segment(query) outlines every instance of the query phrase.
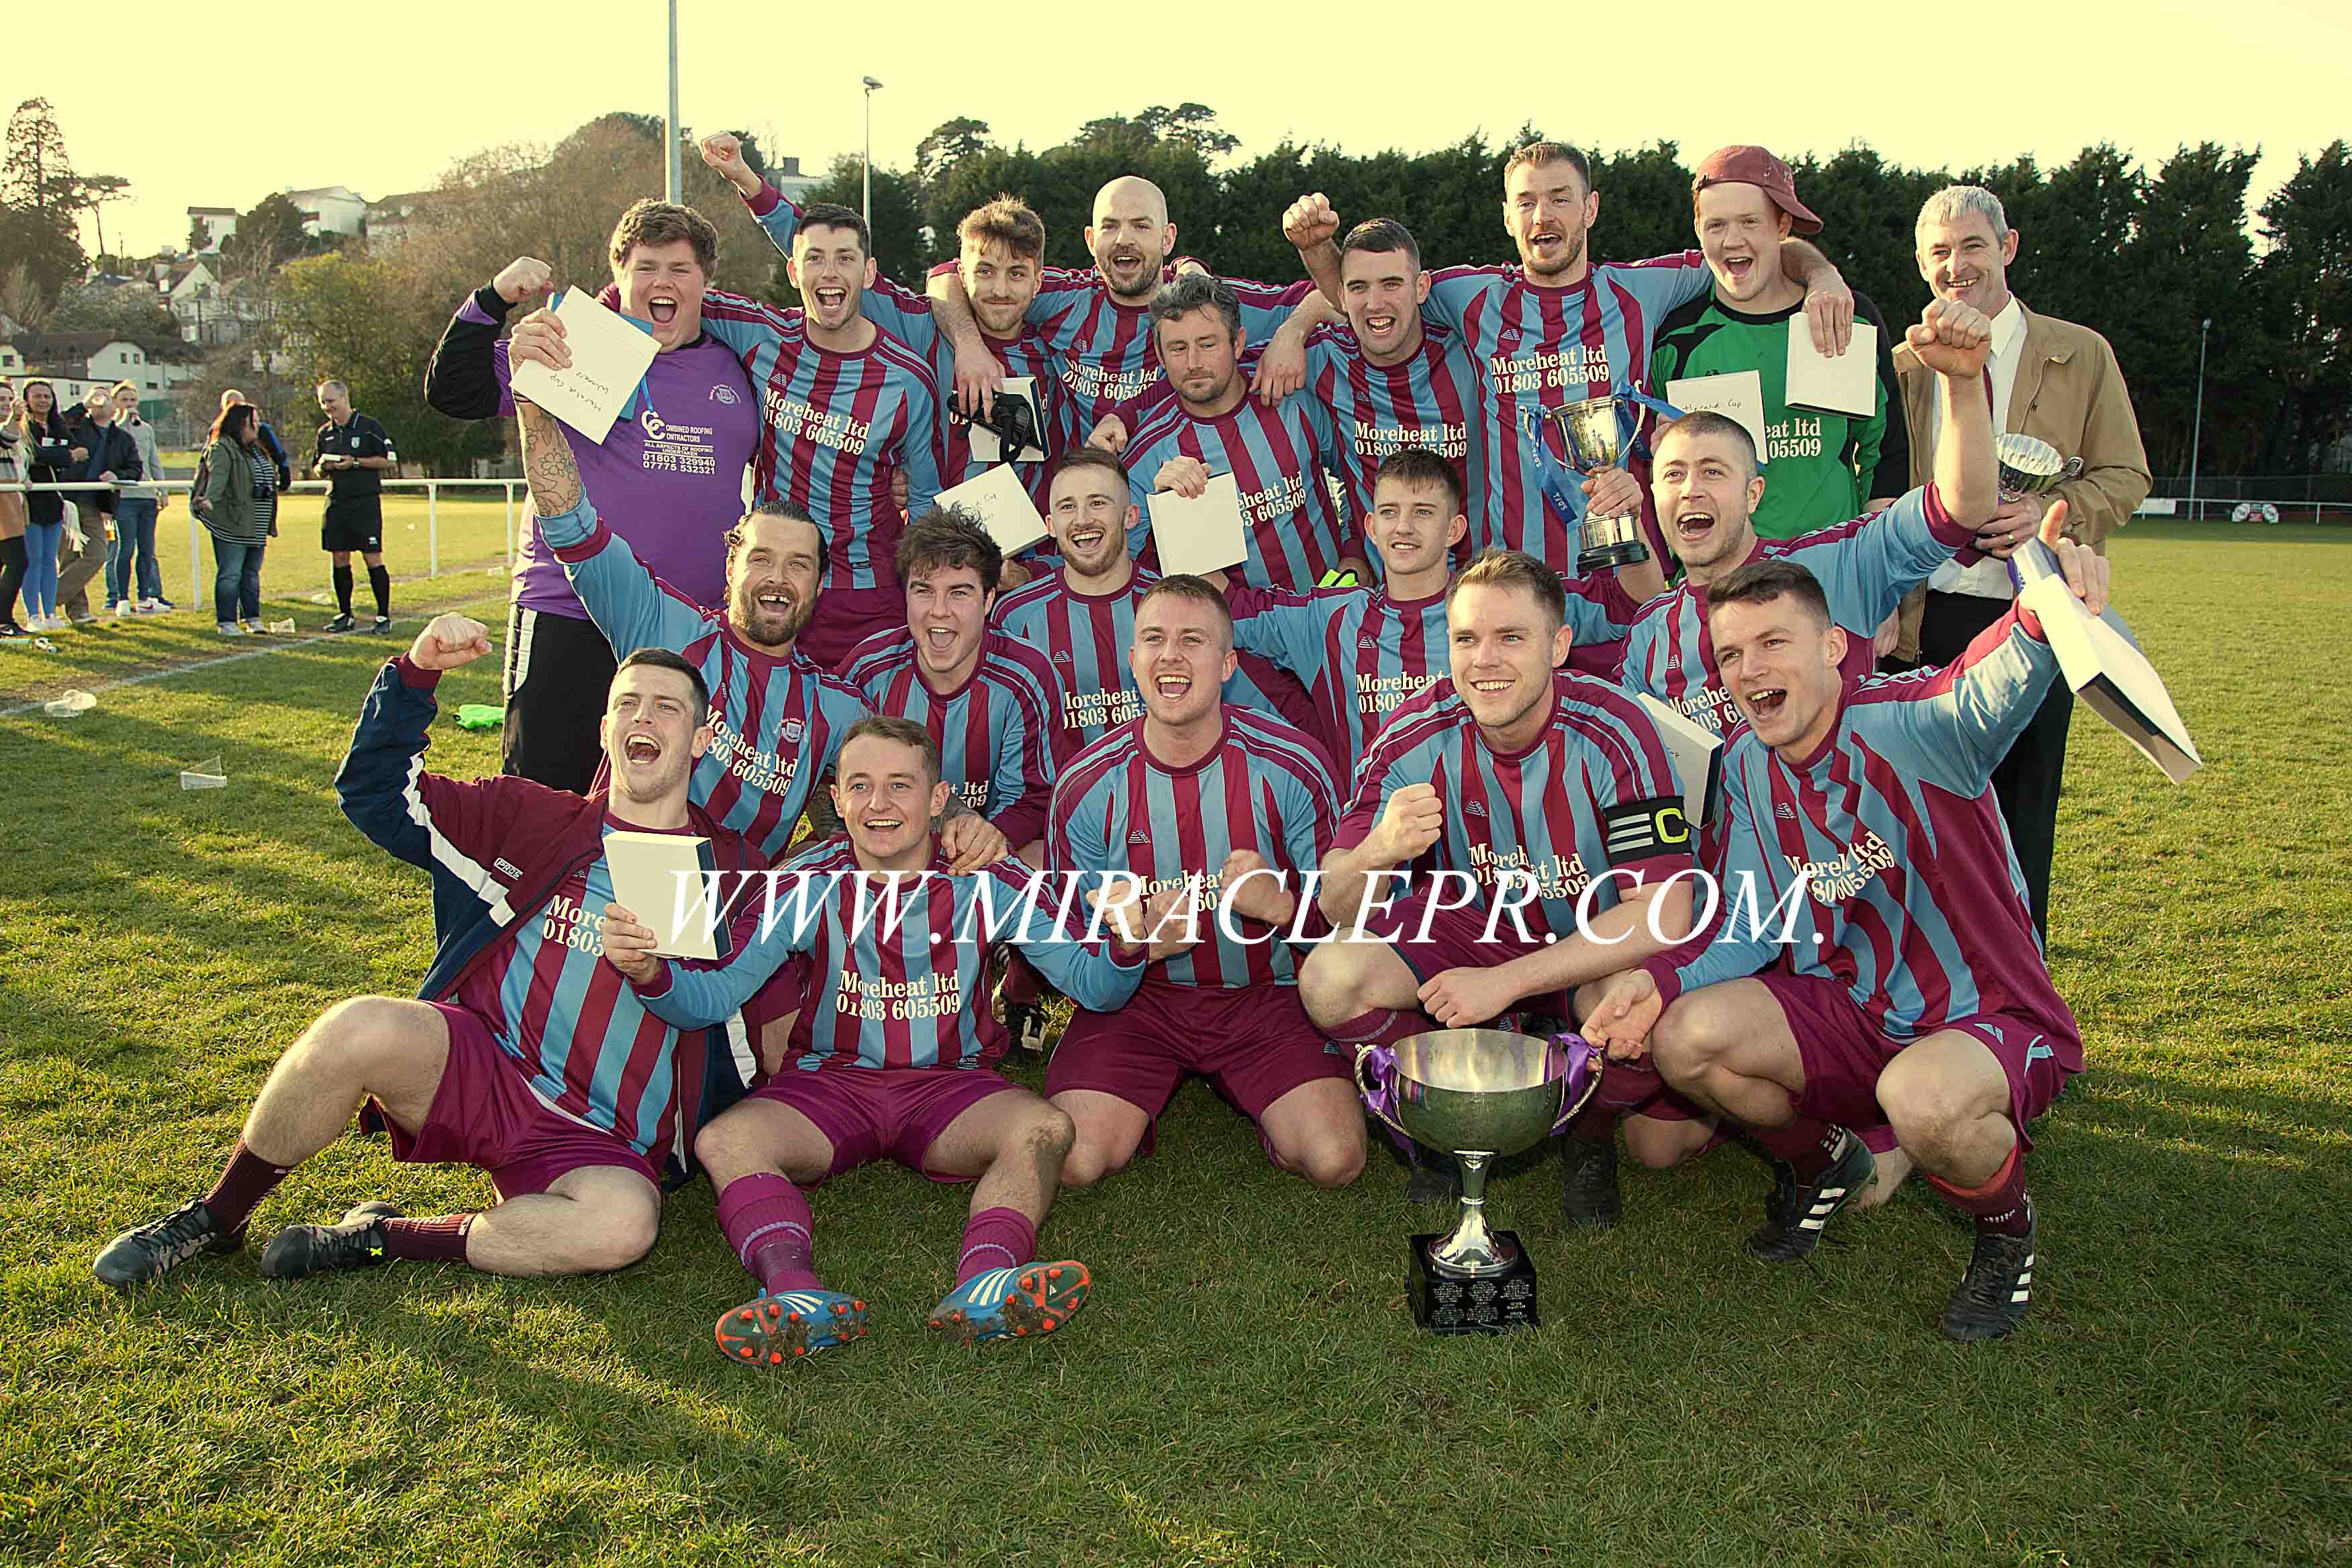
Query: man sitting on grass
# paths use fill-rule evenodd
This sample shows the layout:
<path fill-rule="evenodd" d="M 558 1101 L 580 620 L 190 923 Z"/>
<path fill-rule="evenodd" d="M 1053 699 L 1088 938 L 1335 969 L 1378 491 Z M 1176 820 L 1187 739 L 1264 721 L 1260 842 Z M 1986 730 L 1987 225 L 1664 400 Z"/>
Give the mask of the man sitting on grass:
<path fill-rule="evenodd" d="M 1081 937 L 1048 912 L 1060 900 L 1016 860 L 1000 860 L 970 876 L 954 875 L 931 825 L 953 786 L 942 780 L 939 745 L 919 722 L 894 717 L 860 721 L 844 741 L 834 793 L 847 837 L 825 840 L 777 870 L 778 897 L 747 903 L 735 926 L 737 956 L 724 963 L 656 957 L 656 933 L 621 905 L 608 908 L 599 932 L 605 957 L 651 1013 L 680 1028 L 721 1022 L 758 997 L 752 1011 L 796 1012 L 790 1067 L 702 1131 L 694 1146 L 718 1192 L 720 1227 L 762 1289 L 717 1321 L 717 1344 L 731 1359 L 770 1366 L 863 1336 L 866 1303 L 824 1285 L 813 1267 L 810 1209 L 800 1190 L 886 1156 L 938 1181 L 976 1181 L 952 1289 L 929 1316 L 930 1328 L 962 1342 L 1053 1331 L 1084 1303 L 1090 1276 L 1081 1262 L 1034 1263 L 1036 1228 L 1051 1204 L 1076 1133 L 1070 1118 L 992 1069 L 1007 1038 L 980 997 L 994 948 L 1009 942 L 1083 1005 L 1108 1010 L 1132 996 L 1145 960 L 1175 950 Z"/>
<path fill-rule="evenodd" d="M 584 797 L 514 776 L 454 781 L 423 770 L 438 675 L 492 651 L 481 624 L 450 613 L 436 618 L 376 679 L 336 782 L 346 816 L 391 854 L 432 873 L 438 950 L 416 1000 L 365 995 L 330 1007 L 278 1061 L 249 1113 L 226 1169 L 206 1194 L 112 1240 L 94 1261 L 98 1279 L 122 1288 L 154 1279 L 189 1258 L 237 1251 L 254 1210 L 296 1165 L 330 1145 L 361 1108 L 365 1126 L 387 1129 L 399 1162 L 471 1164 L 490 1173 L 499 1201 L 482 1213 L 408 1219 L 388 1202 L 362 1203 L 335 1225 L 296 1225 L 275 1236 L 260 1256 L 262 1274 L 284 1279 L 403 1258 L 459 1260 L 488 1273 L 543 1276 L 618 1269 L 644 1257 L 656 1239 L 664 1161 L 677 1159 L 692 1136 L 709 1041 L 649 1017 L 627 985 L 598 961 L 591 916 L 614 896 L 603 840 L 615 829 L 706 836 L 721 869 L 757 867 L 751 847 L 689 803 L 689 775 L 711 742 L 702 677 L 676 653 L 643 648 L 623 659 L 610 687 L 601 729 L 610 786 Z"/>

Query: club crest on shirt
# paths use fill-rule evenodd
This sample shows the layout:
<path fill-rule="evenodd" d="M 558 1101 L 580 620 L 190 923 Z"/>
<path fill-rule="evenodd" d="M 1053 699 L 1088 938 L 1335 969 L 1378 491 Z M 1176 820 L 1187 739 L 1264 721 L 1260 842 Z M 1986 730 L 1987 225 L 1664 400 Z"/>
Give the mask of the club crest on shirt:
<path fill-rule="evenodd" d="M 711 388 L 708 399 L 730 406 L 738 405 L 740 401 L 740 395 L 730 386 L 723 383 L 714 384 Z"/>

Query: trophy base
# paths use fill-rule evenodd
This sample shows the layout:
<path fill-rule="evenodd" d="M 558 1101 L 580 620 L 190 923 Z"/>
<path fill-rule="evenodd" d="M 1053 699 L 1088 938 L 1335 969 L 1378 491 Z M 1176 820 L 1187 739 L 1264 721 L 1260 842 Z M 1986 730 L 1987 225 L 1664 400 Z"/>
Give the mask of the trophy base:
<path fill-rule="evenodd" d="M 1496 1231 L 1494 1237 L 1511 1257 L 1510 1267 L 1503 1274 L 1465 1279 L 1439 1272 L 1429 1261 L 1429 1248 L 1444 1237 L 1438 1233 L 1412 1236 L 1409 1244 L 1407 1296 L 1416 1325 L 1436 1334 L 1492 1333 L 1539 1326 L 1535 1268 L 1515 1231 Z"/>
<path fill-rule="evenodd" d="M 1651 552 L 1642 541 L 1633 540 L 1581 551 L 1577 559 L 1578 576 L 1591 576 L 1601 572 L 1638 563 L 1650 558 Z"/>

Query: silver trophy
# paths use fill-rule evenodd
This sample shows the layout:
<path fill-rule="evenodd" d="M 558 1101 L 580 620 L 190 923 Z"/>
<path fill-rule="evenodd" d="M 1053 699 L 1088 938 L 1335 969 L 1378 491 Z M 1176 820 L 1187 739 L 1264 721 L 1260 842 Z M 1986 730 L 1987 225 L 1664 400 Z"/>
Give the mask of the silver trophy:
<path fill-rule="evenodd" d="M 1603 468 L 1619 467 L 1642 414 L 1638 405 L 1614 395 L 1600 395 L 1542 412 L 1544 418 L 1560 432 L 1561 447 L 1572 468 L 1587 477 Z M 1648 560 L 1651 552 L 1643 538 L 1638 510 L 1617 516 L 1602 516 L 1585 509 L 1577 571 L 1580 577 Z"/>
<path fill-rule="evenodd" d="M 2045 494 L 2083 471 L 2082 458 L 2063 458 L 2054 446 L 2037 437 L 2014 432 L 1999 435 L 1995 442 L 2000 499 L 2011 504 L 2030 496 Z"/>
<path fill-rule="evenodd" d="M 1489 1331 L 1537 1323 L 1534 1268 L 1513 1233 L 1490 1230 L 1485 1212 L 1485 1182 L 1491 1162 L 1535 1146 L 1581 1110 L 1600 1084 L 1602 1055 L 1573 1034 L 1547 1039 L 1492 1029 L 1450 1029 L 1422 1033 L 1388 1047 L 1364 1046 L 1356 1054 L 1356 1078 L 1369 1110 L 1389 1126 L 1424 1147 L 1455 1155 L 1461 1173 L 1460 1216 L 1450 1233 L 1412 1237 L 1407 1282 L 1416 1321 L 1439 1331 Z"/>

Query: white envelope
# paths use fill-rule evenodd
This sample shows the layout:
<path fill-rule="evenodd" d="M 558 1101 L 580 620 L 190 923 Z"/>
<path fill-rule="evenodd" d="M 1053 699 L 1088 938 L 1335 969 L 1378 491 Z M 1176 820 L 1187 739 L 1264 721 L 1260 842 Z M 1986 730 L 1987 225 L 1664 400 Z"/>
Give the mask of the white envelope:
<path fill-rule="evenodd" d="M 994 432 L 979 424 L 969 426 L 971 455 L 976 460 L 990 463 L 1004 462 L 1001 442 Z M 1042 425 L 1045 413 L 1034 388 L 1034 378 L 1031 376 L 1009 376 L 1004 379 L 999 395 L 1016 395 L 1025 399 Z M 1039 447 L 1024 446 L 1008 460 L 1032 464 L 1044 461 L 1045 454 Z"/>
<path fill-rule="evenodd" d="M 719 957 L 715 932 L 719 911 L 711 907 L 715 865 L 709 838 L 693 835 L 615 830 L 604 836 L 604 847 L 616 901 L 657 932 L 657 956 L 709 959 Z M 583 920 L 601 919 L 603 910 L 583 910 Z"/>
<path fill-rule="evenodd" d="M 1148 498 L 1151 530 L 1162 574 L 1200 574 L 1242 564 L 1249 559 L 1248 541 L 1235 476 L 1226 473 L 1211 477 L 1202 496 L 1189 500 L 1171 491 L 1155 491 Z"/>
<path fill-rule="evenodd" d="M 1665 387 L 1665 402 L 1685 413 L 1706 411 L 1718 413 L 1736 421 L 1752 437 L 1759 467 L 1767 458 L 1766 424 L 1760 375 L 1755 369 L 1696 377 L 1669 379 Z"/>
<path fill-rule="evenodd" d="M 1708 821 L 1719 795 L 1722 739 L 1662 700 L 1645 691 L 1635 695 L 1654 721 L 1672 759 L 1683 790 L 1685 819 L 1695 830 Z"/>
<path fill-rule="evenodd" d="M 1011 464 L 999 463 L 974 478 L 940 492 L 935 500 L 941 507 L 957 507 L 977 517 L 1007 557 L 1047 537 L 1049 531 Z"/>
<path fill-rule="evenodd" d="M 537 405 L 599 446 L 643 380 L 658 349 L 649 331 L 597 303 L 592 291 L 571 288 L 558 297 L 553 312 L 563 326 L 572 365 L 557 372 L 531 361 L 513 366 L 509 384 L 514 394 Z"/>
<path fill-rule="evenodd" d="M 2203 763 L 2162 680 L 2113 607 L 2095 618 L 2067 586 L 2053 555 L 2037 541 L 2031 541 L 2016 553 L 2020 575 L 2027 580 L 2018 599 L 2039 617 L 2068 687 L 2178 784 L 2200 769 Z"/>
<path fill-rule="evenodd" d="M 1866 418 L 1876 411 L 1877 328 L 1865 321 L 1855 320 L 1847 351 L 1839 357 L 1825 357 L 1815 349 L 1805 318 L 1801 313 L 1788 321 L 1785 401 L 1790 408 Z"/>

